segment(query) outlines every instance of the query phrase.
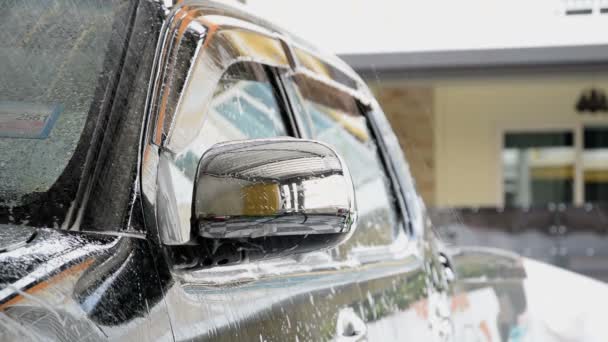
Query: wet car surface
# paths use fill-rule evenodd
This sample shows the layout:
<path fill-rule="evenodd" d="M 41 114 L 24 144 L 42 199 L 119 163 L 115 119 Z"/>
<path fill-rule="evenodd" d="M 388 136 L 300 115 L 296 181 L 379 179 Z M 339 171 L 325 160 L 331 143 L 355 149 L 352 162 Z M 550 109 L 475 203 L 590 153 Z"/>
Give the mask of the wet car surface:
<path fill-rule="evenodd" d="M 2 169 L 0 199 L 0 340 L 141 340 L 298 341 L 475 340 L 510 341 L 574 339 L 601 341 L 608 333 L 601 323 L 601 311 L 607 299 L 604 284 L 491 248 L 447 248 L 435 236 L 394 133 L 365 83 L 343 62 L 240 8 L 214 2 L 187 2 L 168 7 L 153 1 L 102 3 L 64 1 L 55 5 L 11 3 L 8 13 L 24 15 L 21 23 L 2 23 L 9 63 L 4 64 L 0 142 Z M 563 296 L 566 289 L 581 291 L 577 296 Z M 65 25 L 73 15 L 79 18 L 78 25 Z M 46 64 L 36 59 L 35 55 L 48 56 Z"/>

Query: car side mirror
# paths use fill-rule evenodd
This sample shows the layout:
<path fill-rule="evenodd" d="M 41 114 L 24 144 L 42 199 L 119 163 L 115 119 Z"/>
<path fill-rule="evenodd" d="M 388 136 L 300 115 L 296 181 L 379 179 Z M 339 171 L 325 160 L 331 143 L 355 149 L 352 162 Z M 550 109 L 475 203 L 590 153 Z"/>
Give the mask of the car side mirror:
<path fill-rule="evenodd" d="M 220 265 L 234 263 L 244 259 L 248 260 L 281 256 L 333 247 L 347 239 L 355 231 L 356 206 L 353 186 L 350 174 L 344 162 L 332 148 L 320 142 L 289 138 L 273 138 L 220 143 L 213 146 L 203 155 L 199 163 L 195 184 L 193 206 L 193 221 L 199 241 L 206 252 L 204 266 Z"/>

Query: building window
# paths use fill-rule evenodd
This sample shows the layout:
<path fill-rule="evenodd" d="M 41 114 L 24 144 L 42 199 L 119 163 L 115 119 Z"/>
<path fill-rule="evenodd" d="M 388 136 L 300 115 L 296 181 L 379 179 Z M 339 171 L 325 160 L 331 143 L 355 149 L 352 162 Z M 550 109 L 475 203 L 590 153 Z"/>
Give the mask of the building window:
<path fill-rule="evenodd" d="M 608 126 L 602 127 L 585 127 L 583 130 L 583 172 L 584 196 L 585 202 L 608 202 Z"/>
<path fill-rule="evenodd" d="M 575 155 L 573 132 L 565 131 L 561 132 L 507 133 L 506 132 L 502 154 L 503 166 L 504 202 L 507 207 L 526 207 L 551 203 L 561 203 L 572 204 L 574 195 Z"/>
<path fill-rule="evenodd" d="M 506 132 L 503 137 L 502 156 L 503 187 L 504 205 L 508 207 L 526 207 L 552 204 L 575 204 L 608 202 L 608 126 L 585 126 L 580 129 L 530 132 Z M 577 139 L 578 131 L 582 136 Z"/>

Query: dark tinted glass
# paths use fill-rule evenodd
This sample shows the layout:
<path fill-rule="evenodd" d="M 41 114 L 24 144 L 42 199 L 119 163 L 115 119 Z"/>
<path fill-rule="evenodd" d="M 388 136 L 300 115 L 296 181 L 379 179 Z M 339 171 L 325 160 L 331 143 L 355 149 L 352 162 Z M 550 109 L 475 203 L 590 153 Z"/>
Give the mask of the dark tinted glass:
<path fill-rule="evenodd" d="M 32 194 L 47 192 L 65 170 L 74 154 L 90 112 L 95 113 L 97 108 L 91 108 L 99 81 L 103 75 L 103 64 L 112 33 L 112 26 L 118 11 L 127 9 L 113 2 L 82 1 L 78 3 L 71 1 L 9 1 L 1 6 L 0 34 L 2 38 L 0 70 L 0 204 L 3 200 L 14 205 L 27 204 Z"/>
<path fill-rule="evenodd" d="M 0 139 L 0 223 L 20 224 L 37 226 L 78 228 L 87 223 L 87 214 L 76 219 L 77 208 L 95 209 L 94 202 L 102 198 L 96 190 L 102 187 L 104 180 L 90 181 L 94 177 L 103 177 L 112 170 L 121 169 L 120 173 L 132 184 L 130 174 L 135 168 L 130 158 L 136 156 L 141 120 L 122 110 L 120 119 L 114 118 L 112 110 L 122 108 L 135 97 L 116 90 L 118 77 L 122 86 L 129 87 L 140 65 L 133 62 L 141 51 L 129 55 L 129 66 L 122 66 L 127 36 L 133 44 L 148 38 L 140 31 L 128 36 L 135 5 L 125 1 L 67 0 L 47 1 L 35 0 L 31 1 L 4 1 L 0 6 Z M 124 217 L 123 213 L 112 212 L 104 216 L 103 229 L 113 229 Z M 119 143 L 125 143 L 129 156 L 112 162 Z M 118 196 L 108 196 L 113 203 L 122 203 Z M 122 183 L 118 186 L 123 189 L 129 188 Z M 121 183 L 114 178 L 114 184 Z M 140 116 L 144 109 L 137 111 Z"/>
<path fill-rule="evenodd" d="M 608 202 L 608 127 L 602 126 L 598 127 L 584 127 L 584 139 L 583 166 L 584 174 L 584 194 L 586 202 Z"/>
<path fill-rule="evenodd" d="M 584 130 L 584 149 L 591 149 L 608 148 L 608 127 L 586 127 Z"/>
<path fill-rule="evenodd" d="M 512 133 L 505 134 L 505 148 L 538 148 L 543 147 L 566 146 L 573 146 L 573 133 L 566 131 L 564 132 L 550 132 Z"/>

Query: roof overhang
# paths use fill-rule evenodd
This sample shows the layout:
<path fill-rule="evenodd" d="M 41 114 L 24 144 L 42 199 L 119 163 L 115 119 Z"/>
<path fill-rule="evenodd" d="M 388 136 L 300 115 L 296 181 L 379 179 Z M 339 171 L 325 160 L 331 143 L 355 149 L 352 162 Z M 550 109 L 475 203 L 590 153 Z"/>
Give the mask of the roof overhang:
<path fill-rule="evenodd" d="M 563 71 L 574 70 L 601 70 L 608 71 L 608 45 L 587 45 L 583 46 L 572 46 L 525 48 L 492 49 L 439 51 L 417 52 L 400 52 L 364 54 L 344 54 L 339 56 L 365 78 L 401 78 L 405 76 L 419 76 L 443 74 L 461 74 L 472 75 L 490 71 L 507 71 L 528 70 L 532 68 L 538 70 L 557 70 Z"/>

